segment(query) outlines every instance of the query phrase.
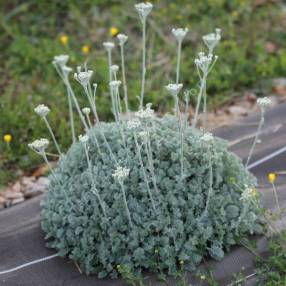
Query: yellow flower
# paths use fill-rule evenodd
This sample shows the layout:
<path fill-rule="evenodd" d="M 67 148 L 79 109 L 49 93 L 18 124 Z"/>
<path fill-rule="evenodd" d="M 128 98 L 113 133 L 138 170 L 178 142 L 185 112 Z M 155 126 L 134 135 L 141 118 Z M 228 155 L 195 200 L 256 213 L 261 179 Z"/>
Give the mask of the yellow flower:
<path fill-rule="evenodd" d="M 268 180 L 270 183 L 274 183 L 276 179 L 276 174 L 274 173 L 269 173 L 268 176 Z"/>
<path fill-rule="evenodd" d="M 110 35 L 113 37 L 115 37 L 119 32 L 118 28 L 117 28 L 113 26 L 110 28 Z"/>
<path fill-rule="evenodd" d="M 6 143 L 10 143 L 12 140 L 12 135 L 10 134 L 5 134 L 3 138 Z"/>
<path fill-rule="evenodd" d="M 91 49 L 90 45 L 83 45 L 81 49 L 83 54 L 86 55 L 88 55 L 90 53 L 90 49 Z"/>
<path fill-rule="evenodd" d="M 61 44 L 66 45 L 67 45 L 69 40 L 68 36 L 64 34 L 65 35 L 60 36 L 60 40 Z"/>
<path fill-rule="evenodd" d="M 239 14 L 238 11 L 233 11 L 232 14 L 233 17 L 236 18 L 237 18 Z"/>

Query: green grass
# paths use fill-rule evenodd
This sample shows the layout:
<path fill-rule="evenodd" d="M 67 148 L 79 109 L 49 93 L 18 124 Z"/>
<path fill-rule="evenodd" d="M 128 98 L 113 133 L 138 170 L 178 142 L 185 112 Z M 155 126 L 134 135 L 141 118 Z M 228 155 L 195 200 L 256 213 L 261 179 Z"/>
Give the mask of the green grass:
<path fill-rule="evenodd" d="M 68 111 L 65 90 L 51 64 L 54 55 L 65 53 L 70 54 L 72 68 L 87 60 L 90 68 L 95 69 L 94 80 L 99 84 L 98 101 L 100 117 L 107 120 L 111 117 L 109 99 L 107 91 L 107 74 L 106 55 L 102 48 L 102 42 L 110 39 L 109 30 L 111 26 L 116 26 L 120 31 L 129 35 L 129 41 L 127 47 L 127 68 L 129 93 L 132 107 L 136 109 L 140 83 L 140 24 L 133 6 L 136 2 L 128 0 L 117 1 L 91 0 L 77 1 L 73 0 L 61 1 L 28 0 L 24 2 L 19 0 L 1 1 L 0 8 L 0 59 L 1 63 L 0 94 L 0 185 L 15 178 L 17 168 L 28 170 L 34 167 L 40 159 L 27 150 L 26 143 L 47 134 L 42 122 L 33 113 L 33 107 L 40 103 L 48 105 L 53 110 L 49 117 L 64 150 L 68 147 L 71 141 L 68 125 Z M 217 27 L 222 27 L 223 40 L 217 51 L 220 58 L 210 78 L 208 86 L 211 108 L 215 108 L 232 99 L 233 94 L 242 94 L 245 89 L 255 88 L 259 96 L 267 91 L 269 79 L 285 75 L 286 65 L 286 52 L 282 48 L 286 39 L 284 15 L 279 2 L 264 1 L 262 5 L 255 5 L 253 0 L 213 0 L 191 1 L 187 0 L 173 1 L 152 1 L 155 6 L 148 25 L 148 61 L 146 102 L 152 101 L 159 112 L 170 110 L 171 100 L 162 86 L 175 80 L 175 42 L 171 32 L 171 27 L 188 27 L 190 31 L 183 47 L 182 79 L 186 88 L 197 88 L 198 81 L 193 61 L 198 51 L 203 48 L 201 36 L 212 31 Z M 9 152 L 2 139 L 5 133 L 11 133 L 13 137 Z M 77 84 L 73 82 L 82 107 L 88 104 Z M 58 39 L 62 33 L 69 35 L 69 45 L 63 46 Z M 91 45 L 91 54 L 86 58 L 81 51 L 81 47 L 85 44 Z M 267 42 L 275 43 L 276 49 L 272 54 L 266 51 L 265 46 Z M 119 52 L 114 53 L 114 62 L 119 64 Z M 80 132 L 79 123 L 76 129 Z"/>

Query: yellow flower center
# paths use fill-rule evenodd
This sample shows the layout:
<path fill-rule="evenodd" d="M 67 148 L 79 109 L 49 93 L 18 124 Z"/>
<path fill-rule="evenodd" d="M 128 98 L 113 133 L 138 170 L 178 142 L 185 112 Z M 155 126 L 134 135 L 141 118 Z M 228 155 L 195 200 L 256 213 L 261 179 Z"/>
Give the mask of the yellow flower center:
<path fill-rule="evenodd" d="M 276 174 L 274 173 L 269 173 L 268 176 L 268 180 L 270 183 L 274 183 L 276 179 Z"/>

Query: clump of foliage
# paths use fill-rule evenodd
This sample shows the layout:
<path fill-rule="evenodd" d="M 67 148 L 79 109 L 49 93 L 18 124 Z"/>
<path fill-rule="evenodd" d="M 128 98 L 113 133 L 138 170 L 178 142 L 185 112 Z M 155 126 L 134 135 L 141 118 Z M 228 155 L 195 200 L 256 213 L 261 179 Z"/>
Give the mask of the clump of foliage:
<path fill-rule="evenodd" d="M 239 158 L 229 152 L 225 142 L 219 139 L 209 142 L 203 142 L 201 131 L 194 131 L 189 127 L 185 129 L 184 156 L 184 178 L 180 173 L 180 135 L 176 118 L 171 115 L 145 124 L 150 128 L 148 142 L 138 138 L 142 158 L 148 178 L 148 184 L 145 179 L 134 137 L 134 132 L 127 129 L 126 124 L 122 124 L 125 136 L 125 147 L 117 123 L 103 124 L 90 130 L 90 138 L 96 133 L 100 154 L 97 145 L 89 139 L 88 144 L 91 169 L 89 168 L 85 153 L 85 148 L 82 143 L 75 143 L 61 160 L 55 172 L 56 179 L 51 178 L 50 188 L 44 203 L 42 226 L 44 230 L 53 241 L 48 245 L 58 250 L 61 255 L 66 255 L 80 264 L 87 273 L 97 273 L 102 277 L 110 273 L 114 274 L 117 264 L 129 265 L 133 270 L 144 269 L 156 270 L 156 260 L 162 269 L 168 269 L 170 273 L 176 271 L 178 261 L 182 260 L 191 266 L 198 264 L 207 253 L 216 259 L 223 259 L 225 249 L 235 244 L 243 237 L 258 230 L 257 217 L 259 208 L 256 199 L 249 197 L 246 201 L 241 199 L 246 185 L 255 186 L 255 179 L 244 168 Z M 103 132 L 118 163 L 128 168 L 131 172 L 123 183 L 130 220 L 127 215 L 120 184 L 113 176 L 116 166 L 101 136 Z M 151 149 L 156 182 L 149 179 L 152 175 L 152 168 L 147 158 Z M 105 207 L 101 208 L 100 202 L 94 192 L 98 192 Z M 150 150 L 144 149 L 150 144 Z M 155 125 L 151 130 L 151 123 Z"/>
<path fill-rule="evenodd" d="M 97 273 L 99 277 L 116 276 L 118 266 L 122 265 L 131 271 L 166 269 L 171 274 L 177 273 L 177 269 L 183 265 L 192 268 L 199 264 L 204 256 L 209 255 L 215 259 L 222 259 L 226 250 L 250 234 L 261 231 L 258 217 L 260 210 L 259 198 L 255 189 L 256 179 L 247 171 L 238 157 L 228 151 L 226 142 L 215 137 L 207 131 L 207 78 L 219 57 L 213 53 L 221 38 L 221 30 L 216 28 L 215 32 L 202 37 L 209 52 L 200 52 L 194 62 L 200 79 L 195 116 L 190 127 L 188 121 L 189 91 L 185 91 L 185 113 L 180 110 L 179 95 L 184 85 L 180 81 L 180 70 L 182 43 L 188 32 L 187 28 L 171 29 L 177 43 L 176 80 L 165 87 L 174 100 L 174 115 L 166 115 L 161 118 L 157 117 L 149 102 L 144 109 L 146 69 L 146 30 L 147 18 L 153 7 L 150 3 L 135 4 L 142 26 L 142 73 L 140 95 L 138 96 L 139 110 L 132 115 L 129 110 L 127 84 L 125 74 L 124 47 L 128 37 L 123 34 L 118 35 L 121 57 L 123 96 L 120 95 L 121 81 L 118 80 L 118 66 L 112 64 L 112 51 L 115 46 L 111 41 L 103 43 L 108 58 L 109 88 L 112 111 L 115 121 L 111 123 L 101 122 L 97 113 L 96 94 L 98 85 L 90 82 L 94 71 L 78 67 L 74 77 L 83 88 L 91 108 L 81 108 L 69 81 L 69 75 L 73 69 L 67 66 L 68 55 L 55 56 L 53 63 L 66 87 L 70 111 L 70 124 L 73 143 L 66 154 L 62 153 L 48 120 L 49 108 L 43 104 L 36 107 L 35 111 L 45 123 L 60 156 L 58 166 L 54 171 L 50 166 L 46 151 L 50 141 L 42 138 L 31 143 L 29 147 L 44 158 L 51 170 L 49 191 L 43 203 L 42 226 L 47 238 L 52 239 L 47 245 L 58 250 L 59 255 L 66 256 L 78 263 L 86 273 Z M 75 136 L 73 107 L 86 131 L 85 135 L 80 135 L 78 143 Z M 202 130 L 196 127 L 202 109 Z M 263 108 L 269 105 L 268 99 L 262 99 Z M 91 112 L 93 113 L 95 124 L 91 122 Z M 126 114 L 122 113 L 124 103 Z"/>
<path fill-rule="evenodd" d="M 101 94 L 98 99 L 101 106 L 99 112 L 102 118 L 107 119 L 111 118 L 107 94 L 109 89 L 102 83 L 106 83 L 106 58 L 99 48 L 108 35 L 110 27 L 115 26 L 120 32 L 124 31 L 132 36 L 133 40 L 127 48 L 126 58 L 128 59 L 127 73 L 130 80 L 129 86 L 130 94 L 137 94 L 139 84 L 137 71 L 140 64 L 135 60 L 139 54 L 132 52 L 139 46 L 138 35 L 139 24 L 129 22 L 136 15 L 131 7 L 134 2 L 130 0 L 108 1 L 98 0 L 72 1 L 63 1 L 57 0 L 49 2 L 43 0 L 31 1 L 10 0 L 0 2 L 1 25 L 0 29 L 1 39 L 0 55 L 2 76 L 0 80 L 0 127 L 0 185 L 4 184 L 18 174 L 14 168 L 31 169 L 40 162 L 32 153 L 27 157 L 25 146 L 31 137 L 40 137 L 46 134 L 42 124 L 30 116 L 33 106 L 40 103 L 48 104 L 54 111 L 50 116 L 51 126 L 58 126 L 57 133 L 60 143 L 66 151 L 71 142 L 69 137 L 65 136 L 68 131 L 68 113 L 65 98 L 62 94 L 62 87 L 57 81 L 55 72 L 48 66 L 54 54 L 69 53 L 72 64 L 87 60 L 92 68 L 95 68 Z M 162 75 L 169 80 L 174 75 L 171 67 L 174 63 L 172 59 L 174 53 L 168 30 L 169 25 L 189 27 L 190 31 L 189 35 L 185 41 L 184 46 L 188 46 L 183 56 L 185 64 L 182 68 L 182 77 L 186 83 L 196 87 L 198 79 L 193 68 L 193 63 L 187 60 L 194 56 L 201 47 L 200 36 L 214 27 L 226 27 L 223 32 L 224 38 L 219 48 L 219 52 L 224 55 L 223 59 L 218 63 L 219 67 L 210 79 L 209 100 L 211 107 L 217 107 L 233 98 L 229 95 L 237 95 L 249 88 L 256 88 L 255 92 L 259 95 L 265 92 L 264 85 L 269 78 L 279 77 L 284 73 L 286 65 L 286 54 L 284 48 L 286 35 L 284 10 L 282 1 L 224 0 L 206 0 L 202 1 L 175 0 L 171 1 L 154 1 L 156 8 L 153 13 L 157 20 L 158 26 L 152 20 L 147 35 L 150 44 L 146 47 L 149 57 L 147 64 L 153 76 L 148 78 L 146 88 L 148 101 L 152 101 L 155 109 L 164 112 L 172 106 L 171 100 L 162 92 L 160 79 Z M 8 150 L 2 139 L 5 133 L 13 134 L 13 139 Z M 130 105 L 134 108 L 137 103 L 135 96 L 130 99 Z M 82 106 L 88 101 L 82 96 L 77 97 Z M 89 53 L 84 53 L 82 48 L 86 45 L 90 46 Z M 62 33 L 68 36 L 68 41 L 60 41 Z M 76 129 L 80 131 L 80 125 L 76 123 Z M 119 53 L 115 53 L 115 58 L 119 59 Z M 75 87 L 76 93 L 80 95 L 79 89 Z M 194 97 L 190 103 L 195 104 Z"/>

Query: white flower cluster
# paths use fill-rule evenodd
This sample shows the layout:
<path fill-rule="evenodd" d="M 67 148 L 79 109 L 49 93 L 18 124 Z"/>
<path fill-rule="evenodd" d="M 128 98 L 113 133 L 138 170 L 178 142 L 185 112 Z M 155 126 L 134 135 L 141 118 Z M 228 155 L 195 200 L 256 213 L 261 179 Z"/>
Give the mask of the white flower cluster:
<path fill-rule="evenodd" d="M 211 54 L 207 55 L 203 52 L 201 52 L 198 54 L 198 58 L 194 59 L 196 60 L 194 61 L 196 65 L 203 73 L 207 73 L 209 67 L 212 62 L 213 58 L 213 55 Z M 215 59 L 217 59 L 217 56 L 215 56 Z"/>
<path fill-rule="evenodd" d="M 204 133 L 201 137 L 201 141 L 202 140 L 205 142 L 209 142 L 213 141 L 214 137 L 212 133 L 208 132 Z"/>
<path fill-rule="evenodd" d="M 121 85 L 121 81 L 117 80 L 113 81 L 112 80 L 109 84 L 109 85 L 112 90 L 118 90 L 119 86 Z"/>
<path fill-rule="evenodd" d="M 113 42 L 104 42 L 103 45 L 106 51 L 111 51 L 114 47 L 115 46 Z"/>
<path fill-rule="evenodd" d="M 86 107 L 82 108 L 82 110 L 83 114 L 88 115 L 89 115 L 91 111 L 89 107 Z"/>
<path fill-rule="evenodd" d="M 49 141 L 47 139 L 43 138 L 39 139 L 38 139 L 29 144 L 28 143 L 28 147 L 32 149 L 32 150 L 37 152 L 39 153 L 43 153 L 48 146 L 49 145 Z"/>
<path fill-rule="evenodd" d="M 262 97 L 264 98 L 259 98 L 257 99 L 257 103 L 260 107 L 260 108 L 264 110 L 264 109 L 268 108 L 271 104 L 271 100 L 267 97 Z"/>
<path fill-rule="evenodd" d="M 143 109 L 140 110 L 135 113 L 135 116 L 141 119 L 143 119 L 152 118 L 154 115 L 154 111 L 155 110 L 151 109 L 152 104 L 150 103 L 148 103 L 145 110 Z"/>
<path fill-rule="evenodd" d="M 36 113 L 37 114 L 41 117 L 46 117 L 47 115 L 50 111 L 50 109 L 46 106 L 43 104 L 38 105 L 35 109 L 34 107 L 34 110 Z"/>
<path fill-rule="evenodd" d="M 80 142 L 84 144 L 87 143 L 89 138 L 88 135 L 79 135 L 78 138 Z"/>
<path fill-rule="evenodd" d="M 62 68 L 65 66 L 66 66 L 67 63 L 69 59 L 69 56 L 67 55 L 58 55 L 60 56 L 55 56 L 53 62 L 53 64 L 57 65 Z"/>
<path fill-rule="evenodd" d="M 135 129 L 139 127 L 141 125 L 140 120 L 136 119 L 131 119 L 133 120 L 129 120 L 127 123 L 127 129 L 131 129 L 129 130 Z"/>
<path fill-rule="evenodd" d="M 166 87 L 167 90 L 170 94 L 171 95 L 175 97 L 177 96 L 181 89 L 182 89 L 183 85 L 184 84 L 181 83 L 177 84 L 168 84 Z"/>
<path fill-rule="evenodd" d="M 119 42 L 119 45 L 124 45 L 128 38 L 128 36 L 124 34 L 119 34 L 118 33 L 117 38 Z"/>
<path fill-rule="evenodd" d="M 206 35 L 202 37 L 205 44 L 208 48 L 211 53 L 212 53 L 214 49 L 218 44 L 221 39 L 221 29 L 216 28 L 215 33 L 211 33 Z"/>
<path fill-rule="evenodd" d="M 85 71 L 81 72 L 79 67 L 78 71 L 80 72 L 74 74 L 74 78 L 84 87 L 88 87 L 87 86 L 90 82 L 91 78 L 93 74 L 93 71 L 91 70 Z"/>
<path fill-rule="evenodd" d="M 120 182 L 123 182 L 125 178 L 127 178 L 130 172 L 130 169 L 124 167 L 118 166 L 120 167 L 117 167 L 112 175 L 112 176 Z"/>
<path fill-rule="evenodd" d="M 114 73 L 118 72 L 119 68 L 119 66 L 117 65 L 112 65 L 110 68 L 113 73 Z"/>
<path fill-rule="evenodd" d="M 183 28 L 185 29 L 181 28 L 173 28 L 172 31 L 173 34 L 177 40 L 178 41 L 180 42 L 181 40 L 182 42 L 185 37 L 188 31 L 188 28 Z"/>
<path fill-rule="evenodd" d="M 141 2 L 143 3 L 135 4 L 135 7 L 138 13 L 141 20 L 141 21 L 145 20 L 148 15 L 149 15 L 152 10 L 153 6 L 150 2 L 145 2 L 147 3 Z"/>
<path fill-rule="evenodd" d="M 256 190 L 253 188 L 246 186 L 245 187 L 245 188 L 242 193 L 240 199 L 241 200 L 246 202 L 255 197 L 256 195 Z"/>

